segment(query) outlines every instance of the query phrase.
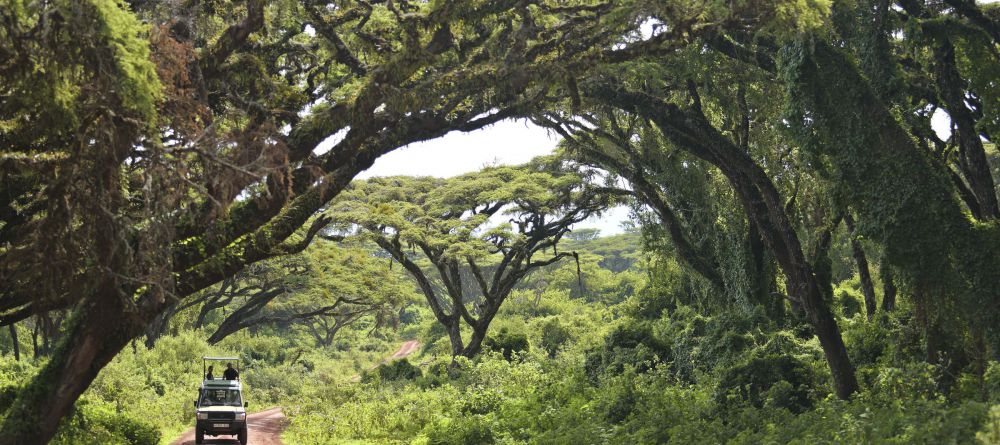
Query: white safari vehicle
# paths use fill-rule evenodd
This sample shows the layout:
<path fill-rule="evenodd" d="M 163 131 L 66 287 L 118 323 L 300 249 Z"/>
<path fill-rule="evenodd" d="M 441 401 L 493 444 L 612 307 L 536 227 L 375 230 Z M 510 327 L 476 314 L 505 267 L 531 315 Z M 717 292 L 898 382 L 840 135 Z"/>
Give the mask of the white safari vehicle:
<path fill-rule="evenodd" d="M 222 370 L 228 362 L 236 365 L 234 369 L 239 370 L 239 357 L 203 357 L 203 381 L 200 388 L 198 399 L 194 401 L 196 416 L 195 440 L 196 444 L 202 444 L 205 436 L 235 435 L 242 445 L 247 445 L 248 435 L 246 419 L 246 409 L 248 405 L 243 398 L 243 388 L 241 380 L 228 380 L 223 378 Z M 210 363 L 220 370 L 209 379 L 207 370 Z"/>

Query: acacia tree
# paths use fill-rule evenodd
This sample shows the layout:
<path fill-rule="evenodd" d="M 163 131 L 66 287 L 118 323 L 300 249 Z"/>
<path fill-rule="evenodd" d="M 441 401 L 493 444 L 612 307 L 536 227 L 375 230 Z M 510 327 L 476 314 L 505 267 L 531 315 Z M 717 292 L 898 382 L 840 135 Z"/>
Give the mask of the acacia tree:
<path fill-rule="evenodd" d="M 680 41 L 681 33 L 615 45 L 647 16 L 640 3 L 482 1 L 413 3 L 404 1 L 268 2 L 261 0 L 210 2 L 72 0 L 27 3 L 7 0 L 0 9 L 0 43 L 2 174 L 0 245 L 0 325 L 61 308 L 74 311 L 64 337 L 40 373 L 20 392 L 0 427 L 0 444 L 47 442 L 70 407 L 112 357 L 173 305 L 257 261 L 302 250 L 325 220 L 303 228 L 314 214 L 382 154 L 409 143 L 434 138 L 453 130 L 467 131 L 528 112 L 546 102 L 551 89 L 573 84 L 567 73 L 579 73 L 604 63 L 655 55 Z M 315 151 L 321 142 L 339 133 L 326 151 Z"/>
<path fill-rule="evenodd" d="M 890 68 L 890 77 L 874 77 L 871 63 L 861 63 L 873 54 L 868 46 L 852 44 L 846 25 L 832 38 L 808 37 L 789 42 L 782 53 L 789 105 L 789 120 L 797 141 L 819 161 L 821 175 L 838 178 L 836 192 L 850 201 L 858 216 L 857 233 L 882 245 L 885 258 L 911 294 L 918 321 L 923 325 L 927 359 L 934 364 L 948 363 L 954 370 L 973 360 L 981 377 L 987 357 L 996 357 L 1000 348 L 997 272 L 1000 256 L 995 211 L 996 189 L 982 144 L 995 136 L 998 120 L 997 21 L 973 2 L 955 1 L 943 2 L 900 1 L 897 8 L 878 8 L 871 11 L 885 15 L 884 26 L 869 38 L 882 42 L 878 60 Z M 932 111 L 946 109 L 952 124 L 952 136 L 945 142 L 929 129 Z"/>
<path fill-rule="evenodd" d="M 727 303 L 740 302 L 770 306 L 769 313 L 780 319 L 781 303 L 773 304 L 773 272 L 767 270 L 767 262 L 761 248 L 755 248 L 760 241 L 753 233 L 735 233 L 746 229 L 742 214 L 732 214 L 734 202 L 727 199 L 725 187 L 709 168 L 697 159 L 682 152 L 672 152 L 660 134 L 635 116 L 606 111 L 584 117 L 586 124 L 563 119 L 552 115 L 537 117 L 536 121 L 564 134 L 563 146 L 569 155 L 579 162 L 609 170 L 624 179 L 627 187 L 620 189 L 651 210 L 657 227 L 646 225 L 648 243 L 658 244 L 659 235 L 669 239 L 669 246 L 680 260 L 710 284 L 712 294 L 728 297 Z"/>
<path fill-rule="evenodd" d="M 330 213 L 335 223 L 359 237 L 372 241 L 392 256 L 415 280 L 436 318 L 448 332 L 453 355 L 471 357 L 479 353 L 491 322 L 516 284 L 533 270 L 576 256 L 576 252 L 558 252 L 558 242 L 578 223 L 615 203 L 615 195 L 589 184 L 589 175 L 581 171 L 566 171 L 558 160 L 539 159 L 524 166 L 491 168 L 450 179 L 395 177 L 359 181 L 332 206 Z M 472 331 L 467 341 L 462 336 L 463 323 Z M 430 264 L 421 268 L 421 258 Z M 501 215 L 507 222 L 496 224 Z"/>
<path fill-rule="evenodd" d="M 942 354 L 945 322 L 963 320 L 954 330 L 960 343 L 969 337 L 981 372 L 989 340 L 996 355 L 997 335 L 997 231 L 993 224 L 996 192 L 982 141 L 990 141 L 997 125 L 997 22 L 990 11 L 970 1 L 927 2 L 913 0 L 842 3 L 831 9 L 815 4 L 796 33 L 774 28 L 766 20 L 741 28 L 716 29 L 696 35 L 697 51 L 624 70 L 612 70 L 579 82 L 581 94 L 590 101 L 581 107 L 578 99 L 570 98 L 569 111 L 609 106 L 645 120 L 661 132 L 669 144 L 714 165 L 729 180 L 745 211 L 784 273 L 789 296 L 803 305 L 823 345 L 840 397 L 846 397 L 857 388 L 836 324 L 824 301 L 830 283 L 825 257 L 832 231 L 844 217 L 851 217 L 852 235 L 872 240 L 885 252 L 880 269 L 886 284 L 884 308 L 893 308 L 896 291 L 892 277 L 900 278 L 912 294 L 918 319 L 924 324 L 928 361 L 963 366 L 962 345 L 952 345 L 947 361 Z M 796 189 L 783 189 L 779 183 L 797 171 L 812 177 L 833 197 L 827 224 L 816 224 L 811 215 L 796 215 Z M 952 138 L 942 141 L 931 131 L 930 117 L 935 109 L 947 110 L 952 119 Z M 547 119 L 565 129 L 566 135 L 595 133 L 568 114 Z M 767 153 L 792 153 L 805 162 L 789 163 Z M 801 238 L 813 239 L 814 255 L 807 255 Z M 754 91 L 770 95 L 758 103 L 746 98 Z M 866 286 L 866 298 L 874 309 L 874 286 Z M 601 163 L 613 170 L 627 157 Z M 859 248 L 855 250 L 859 268 L 867 269 Z M 782 102 L 788 107 L 779 114 L 769 105 Z M 770 128 L 764 139 L 748 130 Z M 726 73 L 736 71 L 744 79 L 725 79 Z M 812 228 L 796 226 L 796 218 L 809 222 Z M 692 63 L 691 54 L 698 59 L 724 62 Z"/>
<path fill-rule="evenodd" d="M 714 168 L 726 179 L 747 220 L 749 241 L 759 241 L 768 251 L 785 276 L 785 292 L 805 313 L 821 343 L 839 397 L 847 398 L 859 388 L 837 322 L 829 307 L 830 282 L 809 258 L 789 209 L 795 201 L 783 196 L 776 180 L 787 181 L 794 166 L 775 154 L 771 144 L 780 145 L 780 110 L 768 93 L 782 92 L 772 81 L 775 68 L 774 59 L 748 42 L 740 29 L 728 33 L 716 30 L 698 35 L 701 47 L 664 57 L 655 64 L 641 63 L 609 70 L 580 82 L 582 106 L 570 106 L 562 113 L 549 112 L 536 120 L 557 130 L 576 147 L 592 147 L 584 156 L 631 181 L 634 192 L 658 214 L 683 259 L 710 282 L 720 283 L 717 263 L 709 252 L 697 247 L 683 229 L 683 219 L 676 216 L 668 187 L 660 187 L 666 171 L 662 160 L 670 149 L 681 150 Z M 614 112 L 636 117 L 663 141 L 659 145 L 655 138 L 645 137 L 645 145 L 633 143 L 637 135 L 614 119 Z M 804 29 L 821 25 L 825 10 L 815 5 L 806 7 L 803 16 L 813 16 L 817 22 L 801 21 L 796 24 Z M 753 17 L 751 28 L 765 33 L 774 24 L 771 17 Z M 609 121 L 593 114 L 594 110 L 613 118 Z M 774 38 L 773 34 L 758 45 L 763 47 Z M 744 60 L 753 61 L 752 69 L 746 69 Z M 764 167 L 776 169 L 774 176 Z M 763 301 L 773 300 L 773 296 L 764 296 Z M 722 20 L 731 12 L 722 12 Z"/>
<path fill-rule="evenodd" d="M 217 292 L 208 292 L 196 323 L 201 324 L 208 313 L 222 309 L 228 312 L 207 340 L 214 344 L 243 329 L 268 325 L 286 328 L 302 327 L 313 336 L 319 346 L 329 346 L 338 331 L 365 316 L 373 316 L 376 320 L 376 327 L 395 317 L 399 309 L 413 300 L 415 290 L 368 250 L 357 247 L 339 248 L 328 242 L 320 242 L 311 246 L 302 253 L 294 256 L 257 263 L 224 282 Z"/>
<path fill-rule="evenodd" d="M 942 300 L 996 340 L 996 248 L 974 256 L 981 246 L 997 246 L 990 216 L 996 206 L 976 135 L 989 141 L 997 131 L 996 48 L 999 27 L 993 15 L 969 0 L 835 3 L 787 0 L 771 2 L 515 1 L 421 2 L 368 0 L 322 1 L 168 1 L 58 0 L 43 2 L 4 1 L 0 10 L 0 184 L 0 324 L 8 325 L 48 311 L 71 309 L 73 314 L 51 359 L 18 396 L 0 428 L 0 443 L 45 443 L 78 396 L 113 356 L 174 304 L 258 261 L 303 249 L 325 220 L 302 226 L 378 156 L 406 144 L 533 113 L 564 97 L 570 110 L 580 109 L 586 96 L 651 119 L 674 142 L 719 168 L 734 183 L 746 211 L 793 283 L 814 295 L 810 269 L 769 179 L 740 153 L 740 137 L 720 138 L 703 115 L 648 93 L 637 82 L 620 91 L 616 79 L 594 75 L 630 59 L 660 60 L 683 49 L 723 55 L 776 77 L 779 59 L 790 105 L 802 112 L 788 120 L 799 144 L 818 156 L 812 168 L 827 171 L 858 216 L 858 232 L 880 244 L 905 285 L 924 295 L 947 294 Z M 939 142 L 929 132 L 929 109 L 946 108 L 956 124 L 956 139 Z M 907 194 L 923 178 L 932 178 L 920 194 Z M 638 30 L 645 22 L 659 30 L 649 37 Z M 315 150 L 332 135 L 329 151 Z M 836 150 L 846 133 L 848 150 Z"/>
<path fill-rule="evenodd" d="M 837 394 L 844 399 L 857 390 L 857 382 L 835 319 L 824 296 L 824 288 L 829 288 L 829 281 L 823 282 L 818 279 L 803 249 L 791 220 L 785 210 L 785 203 L 771 179 L 749 154 L 715 127 L 704 114 L 699 103 L 679 105 L 651 94 L 629 91 L 627 85 L 618 84 L 594 84 L 589 93 L 594 95 L 599 103 L 610 105 L 649 120 L 672 146 L 686 151 L 717 168 L 729 181 L 750 222 L 758 231 L 784 273 L 788 282 L 786 287 L 790 297 L 803 308 L 819 339 L 832 373 Z M 640 195 L 655 209 L 666 225 L 676 227 L 677 221 L 671 219 L 660 191 L 652 189 Z M 588 136 L 596 131 L 576 124 L 570 119 L 561 119 L 561 124 L 548 124 L 559 129 L 567 139 L 575 140 L 573 130 Z M 683 256 L 691 264 L 704 275 L 709 276 L 715 270 L 705 264 L 697 252 L 689 247 L 690 252 Z M 639 179 L 637 190 L 650 187 L 642 176 L 620 168 L 619 162 L 633 163 L 627 160 L 616 162 L 607 160 L 601 164 L 608 168 Z M 617 140 L 626 153 L 633 153 L 628 145 L 622 145 L 620 140 L 609 134 L 605 139 L 613 143 Z M 683 236 L 674 235 L 675 245 L 684 246 L 687 241 Z M 605 133 L 597 131 L 602 138 Z M 581 140 L 578 145 L 587 144 Z"/>

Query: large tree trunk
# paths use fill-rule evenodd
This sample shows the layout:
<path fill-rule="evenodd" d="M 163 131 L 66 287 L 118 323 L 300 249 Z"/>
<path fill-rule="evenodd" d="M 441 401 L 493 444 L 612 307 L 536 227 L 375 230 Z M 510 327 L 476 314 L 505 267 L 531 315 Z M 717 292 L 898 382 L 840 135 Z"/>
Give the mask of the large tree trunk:
<path fill-rule="evenodd" d="M 212 305 L 213 301 L 206 301 L 199 310 L 198 314 L 195 321 L 193 325 L 194 329 L 200 329 L 204 326 L 206 319 L 207 315 L 213 310 L 218 308 Z"/>
<path fill-rule="evenodd" d="M 484 302 L 483 312 L 477 322 L 473 327 L 473 332 L 468 343 L 462 351 L 461 355 L 471 358 L 478 354 L 482 349 L 482 344 L 486 337 L 490 325 L 507 295 L 502 295 L 504 296 L 492 298 L 493 303 L 488 305 Z M 510 290 L 507 290 L 508 295 Z"/>
<path fill-rule="evenodd" d="M 875 315 L 877 302 L 875 291 L 868 264 L 863 248 L 855 232 L 855 225 L 853 217 L 848 212 L 844 219 L 851 236 L 851 242 L 853 255 L 857 266 L 865 302 L 867 320 L 871 321 Z"/>
<path fill-rule="evenodd" d="M 76 312 L 71 322 L 71 327 L 50 359 L 30 383 L 21 390 L 0 427 L 0 445 L 44 444 L 52 439 L 61 420 L 70 410 L 77 399 L 92 382 L 102 368 L 115 357 L 141 329 L 141 324 L 120 318 L 123 312 L 120 297 L 116 295 L 112 298 L 86 301 Z"/>
<path fill-rule="evenodd" d="M 981 209 L 981 214 L 974 215 L 981 219 L 1000 219 L 1000 207 L 996 198 L 995 183 L 992 177 L 983 144 L 976 126 L 976 119 L 965 104 L 965 95 L 964 82 L 956 66 L 954 48 L 950 41 L 945 40 L 935 48 L 936 70 L 936 77 L 939 93 L 957 130 L 957 137 L 959 148 L 959 165 L 964 176 Z"/>
<path fill-rule="evenodd" d="M 469 342 L 463 350 L 462 349 L 461 355 L 471 358 L 478 354 L 482 349 L 482 344 L 486 337 L 488 326 L 489 325 L 475 328 Z"/>
<path fill-rule="evenodd" d="M 915 310 L 915 318 L 924 334 L 925 344 L 925 358 L 928 363 L 933 364 L 939 364 L 940 360 L 939 355 L 939 338 L 934 328 L 935 324 L 932 319 L 932 315 L 928 311 L 928 303 L 926 294 L 922 288 L 918 285 L 913 295 L 913 299 Z"/>
<path fill-rule="evenodd" d="M 755 225 L 748 221 L 748 229 L 747 234 L 749 246 L 750 260 L 748 266 L 752 274 L 752 296 L 755 302 L 763 307 L 769 318 L 780 322 L 786 317 L 783 298 L 775 296 L 774 292 L 776 288 L 775 275 L 772 263 L 768 257 L 764 241 Z"/>
<path fill-rule="evenodd" d="M 463 354 L 464 349 L 463 342 L 461 335 L 461 331 L 460 322 L 456 320 L 451 323 L 445 325 L 447 331 L 449 336 L 449 340 L 452 347 L 452 356 L 455 357 Z"/>
<path fill-rule="evenodd" d="M 883 294 L 882 307 L 884 311 L 889 312 L 895 310 L 897 289 L 895 285 L 894 278 L 891 267 L 888 265 L 887 260 L 883 258 L 880 265 L 880 274 L 883 284 Z"/>
<path fill-rule="evenodd" d="M 154 347 L 156 342 L 168 329 L 170 321 L 177 311 L 177 306 L 175 305 L 169 308 L 162 313 L 155 317 L 145 330 L 145 346 L 150 349 Z"/>
<path fill-rule="evenodd" d="M 260 292 L 251 296 L 249 300 L 242 306 L 229 315 L 219 326 L 213 334 L 209 337 L 208 342 L 213 345 L 218 343 L 228 336 L 233 334 L 243 329 L 252 328 L 268 320 L 264 317 L 260 317 L 259 313 L 263 309 L 273 300 L 286 292 L 286 288 L 282 286 L 277 286 Z"/>
<path fill-rule="evenodd" d="M 836 174 L 838 186 L 860 217 L 859 231 L 874 238 L 884 246 L 885 256 L 897 272 L 909 282 L 919 282 L 926 294 L 946 300 L 946 304 L 927 304 L 925 308 L 945 319 L 960 316 L 973 328 L 982 327 L 992 348 L 1000 348 L 1000 313 L 997 309 L 1000 293 L 996 272 L 1000 264 L 1000 229 L 994 225 L 979 225 L 970 220 L 958 199 L 946 168 L 941 167 L 926 151 L 921 150 L 884 103 L 875 96 L 850 59 L 830 43 L 816 39 L 802 42 L 784 52 L 789 56 L 787 73 L 791 100 L 809 120 L 788 119 L 802 125 L 795 133 L 803 136 L 802 144 L 827 160 Z"/>
<path fill-rule="evenodd" d="M 784 209 L 784 205 L 773 183 L 760 166 L 716 129 L 699 110 L 687 111 L 651 96 L 617 90 L 615 86 L 607 86 L 592 93 L 623 110 L 634 112 L 653 121 L 673 144 L 714 165 L 727 177 L 750 220 L 755 225 L 786 276 L 788 292 L 801 303 L 819 339 L 832 375 L 837 396 L 845 400 L 858 389 L 858 384 L 837 324 L 822 294 L 821 286 L 806 259 L 797 236 Z"/>
<path fill-rule="evenodd" d="M 40 357 L 41 353 L 38 343 L 38 339 L 40 324 L 37 316 L 36 315 L 32 328 L 32 333 L 31 337 L 32 341 L 32 346 L 33 358 L 37 359 Z"/>
<path fill-rule="evenodd" d="M 10 336 L 12 340 L 13 354 L 16 361 L 20 361 L 20 348 L 19 341 L 15 324 L 11 323 L 12 324 L 8 325 Z"/>
<path fill-rule="evenodd" d="M 41 354 L 46 355 L 50 354 L 52 350 L 51 331 L 52 333 L 52 323 L 49 314 L 46 313 L 39 316 L 40 326 L 39 331 L 41 335 L 42 343 Z"/>

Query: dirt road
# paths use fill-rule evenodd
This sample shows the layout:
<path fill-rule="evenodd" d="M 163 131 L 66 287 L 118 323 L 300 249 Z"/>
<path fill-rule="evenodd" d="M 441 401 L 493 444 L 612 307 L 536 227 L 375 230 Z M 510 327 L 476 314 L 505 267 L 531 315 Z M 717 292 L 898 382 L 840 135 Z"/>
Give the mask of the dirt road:
<path fill-rule="evenodd" d="M 421 345 L 419 341 L 415 340 L 410 340 L 401 344 L 399 348 L 391 355 L 380 362 L 380 364 L 383 364 L 407 357 L 417 351 Z M 352 382 L 360 382 L 362 376 L 358 375 L 354 375 L 348 380 Z M 368 369 L 371 370 L 377 368 L 377 365 Z"/>
<path fill-rule="evenodd" d="M 404 358 L 414 353 L 421 345 L 418 340 L 410 340 L 403 343 L 396 352 L 395 352 L 389 357 L 381 362 L 386 363 L 399 359 Z"/>
<path fill-rule="evenodd" d="M 282 445 L 280 435 L 288 423 L 280 408 L 271 408 L 271 409 L 248 415 L 248 445 Z M 222 436 L 220 437 L 206 437 L 203 444 L 239 444 L 235 436 Z M 195 445 L 195 433 L 193 428 L 172 443 L 172 445 Z"/>

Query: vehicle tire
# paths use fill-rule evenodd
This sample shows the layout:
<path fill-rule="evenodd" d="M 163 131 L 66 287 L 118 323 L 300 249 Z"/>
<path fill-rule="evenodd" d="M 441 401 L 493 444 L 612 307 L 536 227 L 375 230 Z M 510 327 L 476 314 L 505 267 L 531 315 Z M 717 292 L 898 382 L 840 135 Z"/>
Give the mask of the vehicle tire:
<path fill-rule="evenodd" d="M 202 444 L 204 440 L 204 431 L 196 428 L 195 443 L 198 444 Z"/>
<path fill-rule="evenodd" d="M 246 445 L 248 441 L 248 430 L 246 426 L 244 426 L 244 428 L 240 431 L 238 435 L 238 439 L 241 445 Z"/>

